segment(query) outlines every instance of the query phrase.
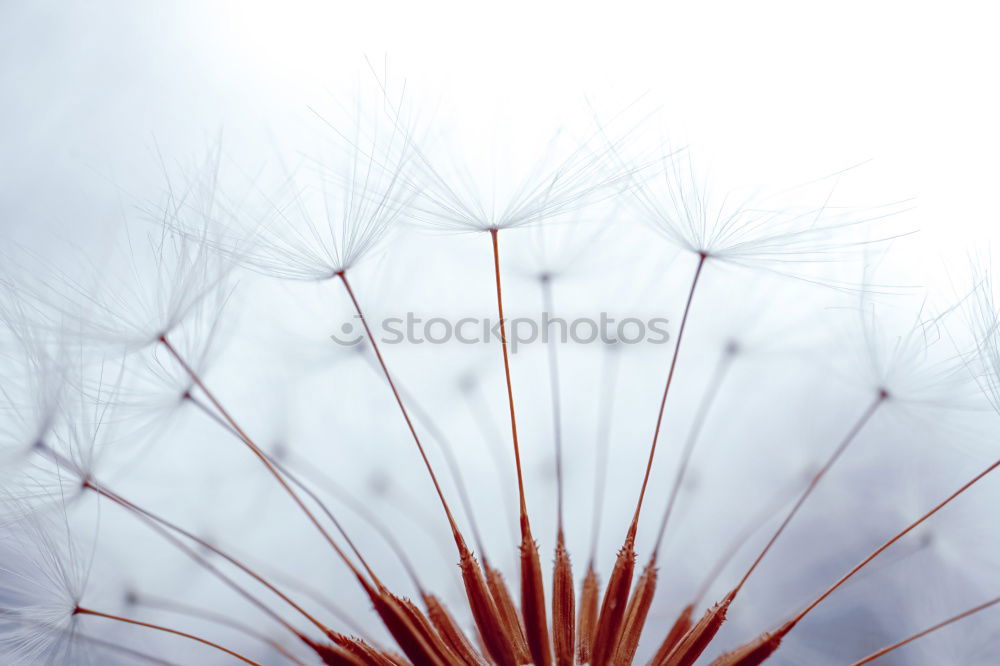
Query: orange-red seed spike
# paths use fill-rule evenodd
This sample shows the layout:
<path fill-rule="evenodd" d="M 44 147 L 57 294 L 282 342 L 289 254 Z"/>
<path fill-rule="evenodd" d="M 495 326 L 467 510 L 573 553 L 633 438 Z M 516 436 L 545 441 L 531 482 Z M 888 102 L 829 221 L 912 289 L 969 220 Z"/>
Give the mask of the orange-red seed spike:
<path fill-rule="evenodd" d="M 553 593 L 552 602 L 553 624 L 553 643 L 556 666 L 572 666 L 574 657 L 575 609 L 575 594 L 572 570 L 569 554 L 566 548 L 562 532 L 560 532 L 557 541 L 553 574 Z"/>
<path fill-rule="evenodd" d="M 625 621 L 613 661 L 615 665 L 627 666 L 632 663 L 650 607 L 654 597 L 657 583 L 657 570 L 654 557 L 642 573 L 634 590 L 626 612 Z"/>
<path fill-rule="evenodd" d="M 589 664 L 592 660 L 592 647 L 596 629 L 600 591 L 600 584 L 592 563 L 590 564 L 582 585 L 578 619 L 576 655 L 578 664 Z"/>

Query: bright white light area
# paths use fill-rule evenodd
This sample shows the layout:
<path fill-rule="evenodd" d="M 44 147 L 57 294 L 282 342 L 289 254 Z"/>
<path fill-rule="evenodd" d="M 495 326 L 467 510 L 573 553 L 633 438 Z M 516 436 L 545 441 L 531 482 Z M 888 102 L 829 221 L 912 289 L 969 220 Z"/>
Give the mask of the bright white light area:
<path fill-rule="evenodd" d="M 636 100 L 661 109 L 659 123 L 673 144 L 687 145 L 720 181 L 772 187 L 793 184 L 871 160 L 849 179 L 861 206 L 914 197 L 913 226 L 921 228 L 926 244 L 955 258 L 996 235 L 996 185 L 1000 180 L 1000 101 L 994 81 L 1000 56 L 993 17 L 983 3 L 842 2 L 824 5 L 795 2 L 411 2 L 219 1 L 147 3 L 8 2 L 0 10 L 0 85 L 5 94 L 0 116 L 3 226 L 65 224 L 110 181 L 127 189 L 135 173 L 155 169 L 154 138 L 169 160 L 196 153 L 222 130 L 226 147 L 237 153 L 294 132 L 310 121 L 309 106 L 321 107 L 366 74 L 364 57 L 406 83 L 411 95 L 458 129 L 481 141 L 499 121 L 509 135 L 534 142 L 563 118 L 587 116 L 587 98 L 601 109 L 621 108 Z"/>

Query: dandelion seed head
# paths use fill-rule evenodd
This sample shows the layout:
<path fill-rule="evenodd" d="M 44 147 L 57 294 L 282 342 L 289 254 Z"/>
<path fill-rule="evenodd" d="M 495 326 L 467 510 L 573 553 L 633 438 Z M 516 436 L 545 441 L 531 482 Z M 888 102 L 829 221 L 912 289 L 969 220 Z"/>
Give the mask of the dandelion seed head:
<path fill-rule="evenodd" d="M 182 183 L 169 182 L 159 201 L 137 204 L 137 220 L 124 223 L 121 227 L 124 237 L 112 259 L 92 257 L 84 249 L 77 252 L 78 266 L 47 265 L 36 270 L 23 266 L 15 287 L 31 305 L 31 325 L 53 333 L 69 331 L 81 341 L 123 347 L 132 350 L 151 345 L 175 329 L 202 306 L 208 295 L 227 290 L 226 281 L 230 268 L 211 248 L 210 224 L 224 206 L 218 202 L 218 153 L 214 152 L 195 174 Z"/>
<path fill-rule="evenodd" d="M 74 657 L 80 650 L 73 637 L 77 619 L 74 613 L 84 595 L 90 565 L 73 542 L 65 516 L 31 513 L 12 524 L 5 525 L 5 533 L 0 545 L 3 555 L 0 559 L 0 607 L 0 653 L 9 664 L 77 663 Z M 6 502 L 18 502 L 13 498 L 7 497 Z M 22 511 L 12 510 L 7 512 L 26 514 Z"/>
<path fill-rule="evenodd" d="M 949 320 L 957 317 L 957 305 L 936 315 L 931 313 L 928 305 L 923 298 L 910 308 L 900 308 L 878 303 L 863 296 L 856 314 L 861 343 L 858 348 L 856 362 L 870 386 L 879 392 L 884 392 L 888 400 L 922 410 L 935 409 L 971 410 L 975 408 L 977 394 L 966 361 L 969 352 L 955 348 L 955 339 L 947 335 Z"/>
<path fill-rule="evenodd" d="M 790 195 L 808 196 L 796 189 L 770 196 L 755 192 L 743 194 L 736 192 L 720 194 L 714 190 L 707 176 L 697 170 L 690 153 L 663 158 L 657 177 L 643 181 L 630 190 L 634 206 L 642 218 L 677 248 L 716 261 L 840 287 L 838 280 L 814 271 L 818 267 L 860 258 L 865 250 L 873 245 L 883 244 L 907 232 L 880 228 L 878 224 L 896 215 L 905 207 L 901 204 L 890 204 L 867 209 L 857 209 L 834 205 L 831 200 L 834 183 L 825 178 L 817 182 L 830 188 L 816 197 L 814 205 L 796 203 Z"/>
<path fill-rule="evenodd" d="M 534 225 L 576 214 L 583 209 L 608 200 L 628 186 L 632 178 L 644 165 L 626 165 L 615 162 L 612 157 L 615 144 L 607 139 L 608 131 L 600 127 L 575 139 L 561 129 L 554 133 L 541 155 L 526 161 L 527 166 L 519 169 L 497 163 L 488 173 L 472 168 L 454 156 L 460 152 L 447 149 L 448 141 L 442 138 L 432 145 L 433 151 L 422 146 L 417 155 L 416 171 L 410 187 L 417 192 L 409 215 L 415 222 L 428 228 L 455 233 L 496 231 Z"/>

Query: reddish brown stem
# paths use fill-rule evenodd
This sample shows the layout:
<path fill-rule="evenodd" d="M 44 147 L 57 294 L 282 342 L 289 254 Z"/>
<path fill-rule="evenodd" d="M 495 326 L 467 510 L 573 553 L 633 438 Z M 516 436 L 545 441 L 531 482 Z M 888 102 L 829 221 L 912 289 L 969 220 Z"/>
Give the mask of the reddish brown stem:
<path fill-rule="evenodd" d="M 221 580 L 231 588 L 299 638 L 303 638 L 302 634 L 260 600 L 208 562 L 205 558 L 172 535 L 170 531 L 180 534 L 231 563 L 287 603 L 323 632 L 329 631 L 326 627 L 303 609 L 262 576 L 235 558 L 210 543 L 153 512 L 143 508 L 122 497 L 91 477 L 82 480 L 81 487 L 85 490 L 89 490 L 134 513 L 175 546 Z M 74 469 L 70 461 L 43 442 L 37 442 L 34 449 L 50 459 L 57 465 L 65 469 Z"/>
<path fill-rule="evenodd" d="M 367 337 L 399 408 L 430 477 L 445 513 L 454 537 L 461 550 L 464 545 L 459 529 L 441 488 L 438 480 L 414 426 L 386 364 L 379 347 L 346 275 L 346 271 L 338 273 L 365 331 Z"/>
<path fill-rule="evenodd" d="M 855 662 L 850 666 L 861 666 L 877 659 L 884 655 L 908 644 L 920 638 L 958 621 L 975 614 L 992 606 L 1000 602 L 1000 596 L 991 600 L 976 606 L 914 634 L 898 642 L 877 651 Z"/>
<path fill-rule="evenodd" d="M 523 535 L 528 524 L 525 494 L 519 445 L 518 438 L 507 341 L 505 321 L 503 311 L 503 304 L 497 228 L 490 230 L 492 244 L 494 264 L 497 303 L 503 360 L 511 425 L 511 430 L 519 496 L 519 505 L 522 534 Z"/>
<path fill-rule="evenodd" d="M 272 475 L 280 485 L 289 495 L 295 503 L 340 558 L 363 587 L 367 590 L 371 587 L 367 580 L 336 543 L 327 531 L 298 495 L 289 485 L 275 467 L 271 464 L 263 450 L 248 436 L 205 384 L 201 378 L 177 351 L 164 335 L 159 340 L 209 400 L 213 406 L 239 436 L 244 443 Z"/>
<path fill-rule="evenodd" d="M 722 554 L 715 562 L 701 583 L 695 594 L 691 606 L 700 606 L 704 598 L 712 587 L 735 556 L 747 543 L 751 538 L 755 534 L 767 524 L 777 510 L 787 503 L 790 488 L 781 490 L 774 500 L 766 505 L 752 518 L 726 547 Z"/>
<path fill-rule="evenodd" d="M 250 626 L 232 619 L 228 616 L 167 599 L 161 599 L 144 595 L 136 595 L 129 598 L 129 603 L 148 608 L 162 610 L 204 620 L 234 629 L 269 646 L 290 661 L 300 666 L 306 665 L 291 653 L 277 641 Z"/>
<path fill-rule="evenodd" d="M 517 429 L 504 315 L 497 229 L 490 229 L 493 254 L 498 313 L 514 453 L 519 493 L 520 524 L 522 537 L 520 554 L 522 613 L 525 623 L 525 634 L 534 663 L 538 666 L 548 666 L 551 662 L 551 648 L 548 629 L 542 575 L 537 546 L 532 536 L 527 510 Z"/>
<path fill-rule="evenodd" d="M 875 399 L 866 409 L 821 468 L 813 477 L 785 518 L 734 589 L 734 593 L 738 593 L 787 527 L 819 483 L 846 450 L 877 410 L 888 398 L 888 393 L 882 390 Z"/>
<path fill-rule="evenodd" d="M 222 652 L 252 666 L 261 666 L 260 664 L 236 652 L 201 637 L 174 629 L 159 625 L 139 621 L 80 607 L 74 610 L 75 615 L 86 615 L 108 619 L 123 623 L 150 629 L 182 637 L 202 644 Z"/>
<path fill-rule="evenodd" d="M 650 477 L 666 405 L 673 379 L 686 325 L 699 279 L 708 255 L 702 251 L 691 282 L 676 340 L 659 409 L 642 483 L 633 516 L 629 525 L 623 546 L 620 550 L 608 582 L 598 619 L 592 657 L 594 666 L 604 666 L 612 661 L 623 629 L 636 556 L 634 547 L 638 523 L 645 494 Z"/>
<path fill-rule="evenodd" d="M 691 282 L 678 333 L 659 409 L 647 463 L 636 507 L 628 533 L 630 538 L 634 539 L 644 497 L 650 476 L 654 459 L 668 396 L 674 375 L 683 337 L 691 306 L 698 282 L 708 255 L 702 251 L 699 255 L 697 267 Z"/>
<path fill-rule="evenodd" d="M 502 438 L 501 431 L 491 413 L 489 404 L 483 393 L 478 381 L 463 382 L 462 392 L 465 404 L 474 423 L 482 436 L 482 442 L 493 463 L 493 472 L 497 485 L 501 501 L 511 534 L 513 543 L 517 544 L 519 533 L 519 523 L 516 493 L 511 484 L 506 482 L 505 473 L 509 468 L 509 460 L 506 456 L 508 449 Z"/>
<path fill-rule="evenodd" d="M 601 384 L 600 414 L 597 426 L 594 490 L 592 509 L 591 541 L 587 568 L 592 571 L 596 568 L 596 553 L 600 535 L 604 504 L 604 495 L 607 482 L 607 464 L 610 442 L 611 425 L 618 375 L 620 352 L 616 347 L 609 347 L 606 352 L 604 366 L 602 371 Z"/>
<path fill-rule="evenodd" d="M 709 412 L 719 392 L 732 361 L 736 349 L 735 345 L 728 345 L 703 396 L 687 439 L 671 488 L 669 496 L 662 518 L 651 559 L 655 559 L 664 539 L 668 523 L 681 488 L 683 484 L 695 447 Z"/>
<path fill-rule="evenodd" d="M 546 339 L 549 363 L 550 394 L 552 407 L 554 452 L 555 457 L 557 496 L 557 540 L 562 538 L 564 531 L 564 484 L 561 403 L 557 343 L 551 339 Z M 552 286 L 552 276 L 545 273 L 540 279 L 543 301 L 543 310 L 547 316 L 551 317 L 555 307 Z"/>
<path fill-rule="evenodd" d="M 1000 464 L 1000 458 L 959 488 L 945 499 L 883 544 L 832 585 L 787 624 L 794 626 L 838 588 L 869 563 L 911 531 L 934 515 L 943 508 L 997 468 Z"/>
<path fill-rule="evenodd" d="M 260 574 L 216 546 L 155 513 L 141 507 L 113 492 L 92 479 L 84 482 L 83 487 L 90 490 L 139 516 L 147 521 L 169 540 L 190 555 L 201 564 L 220 577 L 231 587 L 301 639 L 302 635 L 268 607 L 206 562 L 199 556 L 161 529 L 160 526 L 180 534 L 222 558 L 239 569 L 280 598 L 321 631 L 325 633 L 330 630 Z"/>
<path fill-rule="evenodd" d="M 363 567 L 372 579 L 379 585 L 379 579 L 367 561 L 336 517 L 317 494 L 313 491 L 295 475 L 290 472 L 270 454 L 263 453 L 269 463 L 311 499 L 336 528 L 351 550 L 361 563 Z M 194 405 L 211 420 L 231 434 L 240 439 L 240 434 L 220 417 L 209 409 L 206 405 L 188 392 L 184 397 Z"/>
<path fill-rule="evenodd" d="M 418 421 L 422 424 L 432 440 L 438 443 L 459 496 L 460 501 L 469 523 L 475 545 L 484 561 L 487 559 L 484 542 L 475 515 L 467 484 L 460 465 L 454 453 L 455 447 L 427 411 L 421 406 L 420 402 L 397 381 L 396 386 L 405 403 L 410 405 L 410 409 Z M 377 372 L 381 372 L 380 366 L 369 364 Z"/>
<path fill-rule="evenodd" d="M 387 381 L 433 484 L 449 523 L 462 566 L 463 576 L 475 620 L 481 632 L 491 636 L 490 631 L 499 621 L 496 608 L 489 599 L 482 596 L 485 584 L 479 577 L 479 573 L 472 568 L 472 558 L 451 511 L 432 466 L 385 362 L 378 345 L 345 273 L 341 271 L 338 275 L 343 283 Z M 423 653 L 423 647 L 412 641 L 405 635 L 409 629 L 403 622 L 393 632 L 393 627 L 389 627 L 397 641 L 411 659 Z M 508 646 L 490 639 L 487 643 L 491 655 L 500 666 L 513 666 Z M 376 608 L 385 622 L 394 607 L 391 603 L 381 606 L 379 600 L 375 598 Z"/>

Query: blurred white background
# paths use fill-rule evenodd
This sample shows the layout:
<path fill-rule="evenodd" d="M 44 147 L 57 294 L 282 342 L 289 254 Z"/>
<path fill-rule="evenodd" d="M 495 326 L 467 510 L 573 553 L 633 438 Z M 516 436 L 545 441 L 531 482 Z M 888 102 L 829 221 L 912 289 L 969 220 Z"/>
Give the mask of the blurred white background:
<path fill-rule="evenodd" d="M 1000 181 L 1000 101 L 995 83 L 1000 46 L 995 38 L 996 22 L 982 3 L 959 3 L 841 2 L 826 7 L 798 2 L 618 2 L 423 2 L 225 1 L 154 3 L 41 0 L 0 4 L 0 147 L 0 225 L 29 228 L 86 224 L 113 205 L 115 187 L 131 190 L 143 174 L 156 172 L 153 145 L 166 146 L 167 159 L 197 153 L 222 130 L 227 150 L 244 149 L 303 121 L 305 110 L 362 73 L 364 55 L 408 81 L 409 90 L 428 100 L 443 90 L 465 118 L 488 120 L 501 114 L 525 123 L 550 121 L 585 109 L 585 96 L 622 106 L 644 95 L 660 107 L 673 144 L 692 146 L 700 162 L 738 182 L 773 186 L 796 183 L 869 160 L 862 177 L 874 203 L 916 198 L 911 219 L 931 247 L 963 253 L 973 238 L 981 243 L 996 234 L 995 184 Z"/>

